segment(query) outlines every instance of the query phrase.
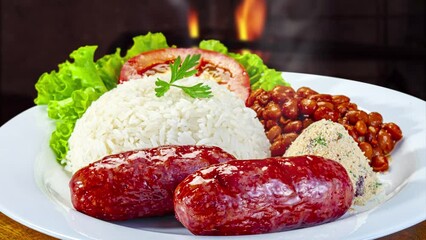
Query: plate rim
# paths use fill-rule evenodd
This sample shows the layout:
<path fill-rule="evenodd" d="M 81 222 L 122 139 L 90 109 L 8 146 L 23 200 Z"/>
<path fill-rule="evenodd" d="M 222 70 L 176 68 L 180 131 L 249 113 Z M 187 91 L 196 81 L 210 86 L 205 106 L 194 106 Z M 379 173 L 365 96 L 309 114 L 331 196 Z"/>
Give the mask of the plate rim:
<path fill-rule="evenodd" d="M 4 207 L 2 202 L 0 199 L 0 211 L 7 216 L 16 221 L 30 228 L 48 235 L 53 237 L 66 238 L 74 239 L 73 236 L 64 235 L 52 230 L 44 228 L 35 223 L 28 221 L 28 219 L 21 215 L 17 214 L 15 212 Z M 346 79 L 335 77 L 325 76 L 321 75 L 300 73 L 292 72 L 283 72 L 285 78 L 295 76 L 304 76 L 312 78 L 328 78 L 333 79 L 337 81 L 348 81 L 354 84 L 361 84 L 367 86 L 372 86 L 394 92 L 396 94 L 401 95 L 420 101 L 419 103 L 424 104 L 426 103 L 425 101 L 414 96 L 388 88 L 368 83 L 360 82 L 353 80 Z M 409 219 L 412 221 L 405 221 L 398 224 L 398 227 L 392 229 L 392 231 L 385 231 L 390 229 L 385 229 L 380 233 L 373 234 L 365 237 L 370 237 L 374 238 L 383 236 L 394 233 L 414 225 L 423 221 L 426 219 L 426 212 L 425 214 L 419 215 L 414 219 Z M 36 108 L 43 107 L 41 106 L 34 106 L 29 108 L 15 116 L 5 123 L 0 127 L 0 135 L 1 137 L 2 129 L 6 128 L 15 121 L 25 115 L 28 114 Z M 50 201 L 47 196 L 43 196 L 48 200 Z M 32 168 L 34 168 L 34 160 L 33 162 Z M 55 203 L 50 202 L 51 205 Z M 272 233 L 275 234 L 281 234 L 279 233 Z M 315 226 L 320 228 L 321 226 Z M 37 190 L 41 191 L 40 189 Z"/>

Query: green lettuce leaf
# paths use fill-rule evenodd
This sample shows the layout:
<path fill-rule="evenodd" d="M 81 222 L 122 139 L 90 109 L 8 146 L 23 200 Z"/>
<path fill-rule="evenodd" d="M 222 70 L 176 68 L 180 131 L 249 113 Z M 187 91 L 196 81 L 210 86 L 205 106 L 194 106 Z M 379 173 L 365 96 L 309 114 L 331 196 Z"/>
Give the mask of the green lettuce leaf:
<path fill-rule="evenodd" d="M 58 72 L 54 71 L 42 74 L 35 86 L 38 93 L 35 103 L 39 105 L 48 104 L 50 101 L 61 100 L 71 97 L 71 95 L 75 90 L 88 87 L 93 87 L 101 92 L 108 91 L 99 75 L 95 64 L 93 60 L 95 51 L 98 46 L 84 46 L 72 52 L 70 55 L 74 62 L 65 61 L 64 63 L 60 64 Z"/>
<path fill-rule="evenodd" d="M 241 64 L 246 70 L 250 78 L 250 81 L 251 85 L 255 84 L 261 77 L 264 72 L 268 69 L 266 65 L 262 62 L 264 61 L 256 54 L 248 53 L 241 54 L 231 53 L 229 55 Z"/>
<path fill-rule="evenodd" d="M 47 110 L 49 117 L 53 119 L 72 120 L 76 120 L 80 118 L 93 101 L 99 98 L 103 94 L 90 87 L 89 88 L 81 89 L 74 91 L 70 97 L 66 99 L 58 101 L 53 101 L 49 102 Z"/>
<path fill-rule="evenodd" d="M 283 78 L 280 72 L 273 69 L 268 68 L 264 63 L 262 59 L 256 54 L 251 53 L 247 52 L 241 53 L 230 53 L 226 47 L 220 41 L 216 40 L 204 40 L 199 43 L 199 48 L 219 52 L 227 55 L 233 58 L 241 64 L 245 69 L 249 76 L 252 90 L 257 90 L 255 89 L 261 88 L 265 90 L 269 90 L 273 89 L 276 85 L 281 85 L 290 86 Z"/>
<path fill-rule="evenodd" d="M 280 85 L 286 86 L 290 86 L 290 84 L 284 81 L 282 75 L 282 73 L 273 69 L 266 69 L 263 73 L 259 80 L 252 85 L 252 90 L 255 90 L 261 88 L 267 91 L 268 91 L 272 90 L 275 86 Z"/>
<path fill-rule="evenodd" d="M 161 33 L 153 33 L 149 32 L 148 34 L 139 36 L 133 38 L 134 43 L 132 47 L 128 50 L 124 59 L 127 60 L 143 52 L 165 48 L 169 47 L 166 40 L 165 36 Z"/>
<path fill-rule="evenodd" d="M 228 54 L 228 50 L 226 46 L 219 41 L 217 40 L 202 40 L 199 44 L 199 48 L 202 49 L 214 51 L 224 54 Z"/>
<path fill-rule="evenodd" d="M 71 53 L 70 57 L 73 61 L 66 61 L 58 65 L 58 71 L 53 71 L 42 74 L 35 85 L 38 94 L 34 102 L 38 105 L 47 105 L 47 112 L 49 117 L 56 120 L 56 128 L 51 136 L 50 142 L 50 146 L 56 155 L 57 161 L 63 165 L 65 164 L 64 159 L 68 151 L 68 140 L 74 128 L 76 122 L 84 113 L 90 105 L 104 93 L 116 87 L 122 66 L 126 59 L 134 56 L 142 52 L 168 47 L 164 35 L 160 33 L 148 33 L 147 35 L 134 37 L 134 44 L 127 52 L 126 57 L 120 56 L 120 49 L 118 49 L 112 54 L 106 55 L 94 62 L 94 57 L 97 46 L 84 46 L 79 48 Z"/>
<path fill-rule="evenodd" d="M 117 84 L 117 80 L 119 79 L 121 68 L 124 63 L 124 61 L 120 54 L 120 49 L 118 48 L 114 54 L 105 55 L 105 56 L 101 58 L 96 61 L 96 68 L 100 77 L 102 80 L 105 86 L 108 90 L 115 88 Z"/>
<path fill-rule="evenodd" d="M 69 149 L 68 141 L 69 137 L 70 137 L 75 125 L 76 120 L 59 120 L 61 121 L 56 121 L 56 128 L 53 132 L 50 139 L 50 146 L 56 156 L 56 159 L 60 164 L 65 165 L 65 161 L 64 160 Z"/>

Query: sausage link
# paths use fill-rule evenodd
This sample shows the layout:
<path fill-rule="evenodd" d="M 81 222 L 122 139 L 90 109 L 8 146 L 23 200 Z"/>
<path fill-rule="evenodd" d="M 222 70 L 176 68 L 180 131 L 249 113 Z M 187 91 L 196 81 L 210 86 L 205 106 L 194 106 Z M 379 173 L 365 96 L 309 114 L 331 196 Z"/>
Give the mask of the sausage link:
<path fill-rule="evenodd" d="M 315 156 L 299 156 L 295 157 L 270 158 L 263 160 L 239 160 L 215 165 L 201 169 L 190 175 L 179 184 L 175 191 L 174 204 L 176 217 L 188 230 L 197 235 L 238 235 L 257 234 L 312 226 L 332 221 L 343 215 L 350 208 L 354 195 L 353 188 L 349 177 L 343 166 L 334 161 Z"/>
<path fill-rule="evenodd" d="M 72 176 L 69 184 L 72 203 L 76 210 L 99 219 L 108 220 L 126 220 L 138 217 L 159 216 L 173 212 L 173 192 L 178 183 L 191 173 L 203 167 L 235 159 L 236 158 L 217 147 L 197 146 L 160 146 L 162 147 L 125 152 L 108 156 L 81 169 Z"/>

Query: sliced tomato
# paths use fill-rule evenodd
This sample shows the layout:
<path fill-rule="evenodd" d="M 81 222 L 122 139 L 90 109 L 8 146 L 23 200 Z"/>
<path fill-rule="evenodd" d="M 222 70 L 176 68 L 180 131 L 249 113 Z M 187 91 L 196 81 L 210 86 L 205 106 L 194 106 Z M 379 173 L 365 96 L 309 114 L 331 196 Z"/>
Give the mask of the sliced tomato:
<path fill-rule="evenodd" d="M 220 84 L 226 85 L 229 90 L 237 94 L 242 99 L 245 101 L 248 97 L 250 93 L 250 82 L 249 77 L 244 68 L 234 59 L 223 54 L 217 52 L 195 48 L 168 48 L 143 53 L 128 60 L 123 66 L 121 71 L 119 83 L 123 82 L 146 75 L 152 75 L 159 72 L 169 71 L 169 64 L 173 62 L 179 55 L 183 61 L 186 56 L 190 55 L 201 54 L 199 65 L 195 67 L 198 71 L 196 75 L 202 77 L 215 80 Z"/>

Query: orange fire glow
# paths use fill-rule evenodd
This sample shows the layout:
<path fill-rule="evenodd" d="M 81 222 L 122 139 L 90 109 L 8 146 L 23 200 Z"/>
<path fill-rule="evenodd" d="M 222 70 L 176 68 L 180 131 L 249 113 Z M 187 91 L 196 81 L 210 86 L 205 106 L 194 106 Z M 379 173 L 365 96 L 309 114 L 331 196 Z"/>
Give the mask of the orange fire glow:
<path fill-rule="evenodd" d="M 195 10 L 191 8 L 189 9 L 188 20 L 188 24 L 189 36 L 192 38 L 198 38 L 199 36 L 199 27 L 198 12 Z"/>
<path fill-rule="evenodd" d="M 242 41 L 250 41 L 254 40 L 258 38 L 262 35 L 265 22 L 266 12 L 266 0 L 241 0 L 241 3 L 237 7 L 235 13 L 235 20 L 238 33 L 238 39 Z"/>

